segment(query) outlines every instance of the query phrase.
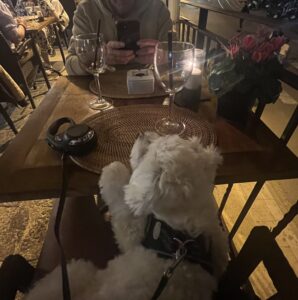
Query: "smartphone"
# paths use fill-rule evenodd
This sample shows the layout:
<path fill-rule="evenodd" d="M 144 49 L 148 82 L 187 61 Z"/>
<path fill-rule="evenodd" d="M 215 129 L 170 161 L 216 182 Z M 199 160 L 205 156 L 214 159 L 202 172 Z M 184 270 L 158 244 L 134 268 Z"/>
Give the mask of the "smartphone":
<path fill-rule="evenodd" d="M 117 29 L 117 33 L 118 41 L 124 42 L 125 43 L 125 47 L 121 49 L 126 50 L 133 50 L 135 53 L 139 48 L 139 47 L 136 42 L 140 40 L 140 26 L 139 21 L 135 20 L 129 20 L 127 21 L 118 21 L 116 25 Z"/>

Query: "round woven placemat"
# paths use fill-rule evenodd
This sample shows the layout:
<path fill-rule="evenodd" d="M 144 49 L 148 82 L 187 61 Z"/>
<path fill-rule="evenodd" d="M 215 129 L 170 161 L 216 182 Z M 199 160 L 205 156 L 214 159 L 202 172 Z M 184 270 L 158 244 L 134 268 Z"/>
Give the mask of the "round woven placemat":
<path fill-rule="evenodd" d="M 100 174 L 103 167 L 114 161 L 120 161 L 128 165 L 131 149 L 140 132 L 153 131 L 157 120 L 167 116 L 168 112 L 168 106 L 154 105 L 136 105 L 134 106 L 124 106 L 98 113 L 90 117 L 83 121 L 95 130 L 98 139 L 97 148 L 87 155 L 80 157 L 71 157 L 74 162 L 83 168 L 96 173 Z M 173 113 L 173 117 L 186 123 L 186 131 L 180 136 L 183 138 L 194 136 L 199 136 L 203 145 L 216 144 L 216 136 L 211 124 L 206 121 L 199 118 L 197 114 L 188 110 L 182 109 L 175 107 Z"/>
<path fill-rule="evenodd" d="M 155 88 L 154 93 L 148 94 L 128 94 L 127 81 L 127 69 L 124 70 L 117 70 L 114 72 L 107 72 L 100 75 L 100 80 L 102 95 L 105 97 L 116 99 L 138 99 L 142 98 L 161 97 L 166 95 L 165 91 L 162 88 L 155 80 Z M 92 80 L 89 85 L 89 88 L 92 93 L 97 94 L 97 91 L 94 80 Z"/>

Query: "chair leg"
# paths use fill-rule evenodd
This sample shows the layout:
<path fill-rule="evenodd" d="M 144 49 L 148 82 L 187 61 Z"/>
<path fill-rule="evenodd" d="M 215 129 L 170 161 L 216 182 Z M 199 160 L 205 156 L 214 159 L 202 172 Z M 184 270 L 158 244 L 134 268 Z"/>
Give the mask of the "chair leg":
<path fill-rule="evenodd" d="M 66 31 L 64 31 L 62 32 L 64 41 L 66 48 L 68 48 L 69 47 L 68 40 L 67 36 Z"/>
<path fill-rule="evenodd" d="M 21 78 L 20 78 L 22 82 L 21 83 L 21 84 L 23 87 L 25 91 L 24 90 L 25 95 L 27 95 L 31 104 L 32 108 L 34 109 L 36 108 L 31 92 L 26 79 L 23 73 L 20 65 L 19 64 Z"/>
<path fill-rule="evenodd" d="M 13 122 L 10 117 L 6 111 L 2 106 L 0 103 L 0 112 L 3 116 L 6 121 L 15 134 L 19 133 L 18 132 Z"/>
<path fill-rule="evenodd" d="M 26 81 L 26 80 L 23 82 L 26 94 L 28 97 L 32 107 L 34 109 L 36 108 L 36 104 L 35 106 L 34 100 L 31 93 L 30 89 Z"/>
<path fill-rule="evenodd" d="M 39 53 L 37 48 L 35 39 L 34 38 L 34 34 L 32 37 L 32 47 L 34 54 L 36 57 L 38 61 L 39 66 L 44 78 L 48 88 L 49 90 L 51 87 L 51 86 L 46 73 L 44 67 Z"/>

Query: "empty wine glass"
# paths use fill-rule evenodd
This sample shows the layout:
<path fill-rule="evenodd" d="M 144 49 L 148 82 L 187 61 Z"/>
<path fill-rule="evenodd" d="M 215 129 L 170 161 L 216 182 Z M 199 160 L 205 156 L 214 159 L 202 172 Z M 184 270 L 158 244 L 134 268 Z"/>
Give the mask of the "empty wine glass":
<path fill-rule="evenodd" d="M 155 124 L 156 131 L 160 134 L 164 135 L 169 134 L 182 134 L 185 129 L 185 123 L 173 119 L 173 110 L 175 94 L 181 90 L 191 74 L 193 69 L 194 47 L 192 44 L 184 42 L 172 42 L 172 49 L 169 53 L 168 42 L 160 42 L 156 45 L 154 59 L 154 68 L 157 79 L 161 82 L 162 86 L 169 95 L 170 100 L 169 107 L 169 112 L 167 117 L 160 120 Z"/>
<path fill-rule="evenodd" d="M 112 107 L 112 105 L 102 97 L 99 75 L 104 72 L 104 52 L 105 46 L 103 36 L 102 34 L 92 33 L 88 34 L 81 34 L 74 37 L 76 53 L 78 57 L 80 62 L 84 67 L 87 72 L 93 74 L 97 90 L 97 97 L 89 102 L 89 107 L 95 110 L 105 110 Z"/>

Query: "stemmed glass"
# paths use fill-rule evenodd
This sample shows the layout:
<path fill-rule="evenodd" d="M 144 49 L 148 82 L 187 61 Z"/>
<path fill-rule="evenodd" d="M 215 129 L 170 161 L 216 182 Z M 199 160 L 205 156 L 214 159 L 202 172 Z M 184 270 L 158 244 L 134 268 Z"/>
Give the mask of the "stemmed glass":
<path fill-rule="evenodd" d="M 112 105 L 102 97 L 101 88 L 99 77 L 100 74 L 105 72 L 104 67 L 105 66 L 104 59 L 104 54 L 105 46 L 103 36 L 103 34 L 91 33 L 89 34 L 81 34 L 74 37 L 76 53 L 78 57 L 80 62 L 87 72 L 93 74 L 96 85 L 97 91 L 97 97 L 89 102 L 89 108 L 96 110 L 105 110 L 111 107 Z"/>
<path fill-rule="evenodd" d="M 154 59 L 154 68 L 157 79 L 161 82 L 162 86 L 169 95 L 170 100 L 169 107 L 169 112 L 167 117 L 160 120 L 155 124 L 155 128 L 158 133 L 162 135 L 173 134 L 182 134 L 185 129 L 185 123 L 173 119 L 173 110 L 175 94 L 181 90 L 191 74 L 193 68 L 194 52 L 194 47 L 192 44 L 184 42 L 172 42 L 172 51 L 169 51 L 168 42 L 160 42 L 156 45 Z"/>

